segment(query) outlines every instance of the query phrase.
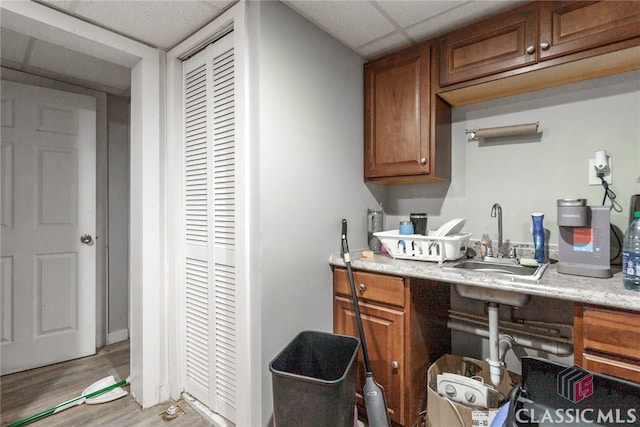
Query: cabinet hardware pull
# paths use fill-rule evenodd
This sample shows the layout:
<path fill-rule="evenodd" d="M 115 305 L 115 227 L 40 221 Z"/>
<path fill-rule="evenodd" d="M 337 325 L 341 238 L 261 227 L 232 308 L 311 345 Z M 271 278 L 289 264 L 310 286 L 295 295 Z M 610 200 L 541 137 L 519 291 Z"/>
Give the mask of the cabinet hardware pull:
<path fill-rule="evenodd" d="M 391 367 L 394 369 L 398 369 L 399 367 L 399 366 L 398 362 L 394 360 L 394 361 L 391 362 Z"/>
<path fill-rule="evenodd" d="M 528 54 L 532 54 L 535 53 L 535 46 L 533 45 L 529 45 L 526 49 L 526 53 Z"/>
<path fill-rule="evenodd" d="M 427 158 L 425 157 L 421 157 L 420 159 L 420 163 L 422 166 L 426 165 L 427 162 Z"/>
<path fill-rule="evenodd" d="M 548 50 L 550 47 L 550 42 L 547 40 L 543 40 L 540 44 L 541 49 L 544 50 Z"/>
<path fill-rule="evenodd" d="M 359 290 L 362 292 L 364 292 L 366 287 L 365 286 L 364 284 L 360 284 L 359 286 Z"/>

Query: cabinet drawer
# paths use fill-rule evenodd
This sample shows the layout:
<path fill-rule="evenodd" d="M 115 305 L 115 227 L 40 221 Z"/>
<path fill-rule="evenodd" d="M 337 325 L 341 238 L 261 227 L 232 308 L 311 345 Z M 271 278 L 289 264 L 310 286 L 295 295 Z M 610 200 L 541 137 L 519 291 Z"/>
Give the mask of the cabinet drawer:
<path fill-rule="evenodd" d="M 364 301 L 375 302 L 404 307 L 404 283 L 403 278 L 369 273 L 354 271 L 354 279 L 358 298 Z M 351 293 L 349 281 L 346 269 L 336 268 L 334 271 L 334 293 L 346 296 L 351 298 Z"/>
<path fill-rule="evenodd" d="M 585 350 L 591 349 L 606 353 L 627 357 L 638 360 L 640 360 L 640 314 L 632 312 L 616 311 L 592 307 L 584 307 L 583 316 L 583 341 Z"/>
<path fill-rule="evenodd" d="M 614 359 L 609 357 L 604 357 L 587 353 L 582 354 L 582 364 L 581 366 L 588 370 L 626 379 L 632 381 L 640 383 L 640 367 L 636 364 L 628 363 L 628 361 Z"/>

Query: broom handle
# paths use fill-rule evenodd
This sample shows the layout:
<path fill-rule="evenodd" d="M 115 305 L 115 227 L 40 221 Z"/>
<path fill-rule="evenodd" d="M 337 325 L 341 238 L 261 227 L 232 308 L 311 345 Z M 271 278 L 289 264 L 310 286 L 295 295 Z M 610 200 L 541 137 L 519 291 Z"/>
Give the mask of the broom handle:
<path fill-rule="evenodd" d="M 365 372 L 371 372 L 370 365 L 363 327 L 359 307 L 351 264 L 347 239 L 347 219 L 342 219 L 342 234 L 341 234 L 343 258 L 346 265 L 351 291 L 356 321 L 359 332 L 365 367 Z"/>

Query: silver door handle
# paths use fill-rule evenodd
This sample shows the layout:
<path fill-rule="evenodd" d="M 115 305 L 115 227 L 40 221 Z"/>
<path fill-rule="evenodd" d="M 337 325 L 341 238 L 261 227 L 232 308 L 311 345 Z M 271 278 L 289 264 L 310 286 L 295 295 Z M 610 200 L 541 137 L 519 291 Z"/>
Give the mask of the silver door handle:
<path fill-rule="evenodd" d="M 85 244 L 91 244 L 93 240 L 91 235 L 87 234 L 85 234 L 80 237 L 80 241 Z"/>

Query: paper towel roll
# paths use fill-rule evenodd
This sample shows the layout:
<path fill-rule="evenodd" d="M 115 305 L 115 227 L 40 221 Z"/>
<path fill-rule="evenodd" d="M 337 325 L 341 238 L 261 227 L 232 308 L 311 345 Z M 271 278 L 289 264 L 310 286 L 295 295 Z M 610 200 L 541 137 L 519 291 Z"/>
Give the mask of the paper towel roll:
<path fill-rule="evenodd" d="M 490 128 L 478 129 L 474 131 L 475 138 L 488 138 L 497 137 L 518 135 L 529 134 L 537 133 L 538 122 L 526 124 L 516 125 Z"/>

